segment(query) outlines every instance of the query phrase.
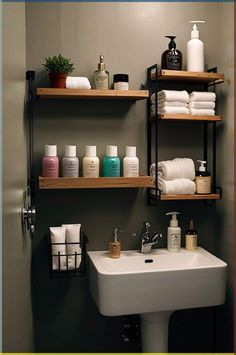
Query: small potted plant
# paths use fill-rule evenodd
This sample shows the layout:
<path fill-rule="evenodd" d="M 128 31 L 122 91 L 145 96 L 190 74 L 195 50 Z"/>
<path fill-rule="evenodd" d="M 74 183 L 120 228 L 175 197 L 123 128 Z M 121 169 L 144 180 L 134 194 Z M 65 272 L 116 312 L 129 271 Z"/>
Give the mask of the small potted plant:
<path fill-rule="evenodd" d="M 45 58 L 45 64 L 43 64 L 44 67 L 48 73 L 50 81 L 51 87 L 56 88 L 65 88 L 66 84 L 66 79 L 69 73 L 70 74 L 74 70 L 73 63 L 71 63 L 71 59 L 65 58 L 60 54 L 56 56 Z"/>

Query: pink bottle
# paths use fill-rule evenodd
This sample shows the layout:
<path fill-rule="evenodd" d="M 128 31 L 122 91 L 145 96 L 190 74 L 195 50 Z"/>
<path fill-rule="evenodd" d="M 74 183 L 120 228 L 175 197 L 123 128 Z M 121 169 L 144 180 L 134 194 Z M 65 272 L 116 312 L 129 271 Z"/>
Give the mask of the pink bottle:
<path fill-rule="evenodd" d="M 45 177 L 49 177 L 58 178 L 59 174 L 59 161 L 57 155 L 57 146 L 55 145 L 45 145 L 45 155 L 42 160 L 42 176 Z"/>

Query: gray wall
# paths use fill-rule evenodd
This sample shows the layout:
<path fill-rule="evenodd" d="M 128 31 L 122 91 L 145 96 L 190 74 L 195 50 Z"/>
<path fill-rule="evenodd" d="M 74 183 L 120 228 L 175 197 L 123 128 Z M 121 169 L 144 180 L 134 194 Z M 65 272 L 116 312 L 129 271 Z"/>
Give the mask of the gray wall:
<path fill-rule="evenodd" d="M 217 335 L 218 351 L 223 352 L 227 351 L 225 344 L 230 344 L 233 348 L 233 285 L 234 277 L 233 270 L 234 240 L 234 156 L 234 61 L 234 23 L 232 14 L 233 12 L 233 4 L 219 4 L 219 70 L 225 73 L 225 83 L 219 87 L 219 97 L 220 95 L 219 111 L 223 116 L 225 120 L 224 124 L 218 129 L 218 153 L 219 175 L 218 183 L 224 187 L 224 198 L 217 205 L 217 216 L 218 218 L 216 228 L 217 253 L 228 263 L 228 282 L 227 303 L 222 307 L 217 310 Z"/>
<path fill-rule="evenodd" d="M 122 234 L 121 239 L 123 249 L 139 248 L 143 221 L 147 220 L 151 222 L 152 230 L 162 232 L 165 236 L 159 247 L 166 247 L 166 229 L 169 223 L 164 213 L 177 209 L 180 213 L 180 224 L 184 232 L 191 217 L 195 220 L 201 246 L 218 255 L 221 251 L 217 246 L 214 225 L 219 212 L 213 207 L 204 206 L 201 201 L 171 202 L 162 202 L 156 207 L 146 206 L 146 192 L 142 190 L 87 190 L 81 191 L 37 191 L 38 220 L 37 237 L 33 244 L 34 284 L 36 351 L 56 352 L 126 352 L 139 350 L 137 343 L 125 344 L 121 341 L 121 317 L 102 317 L 94 305 L 88 290 L 87 279 L 50 280 L 48 273 L 47 247 L 44 236 L 50 226 L 73 222 L 81 222 L 89 238 L 88 250 L 106 250 L 114 227 L 118 226 L 132 232 L 139 232 L 139 237 L 131 239 Z M 137 89 L 146 79 L 146 68 L 155 63 L 160 64 L 161 53 L 168 47 L 164 35 L 177 34 L 177 48 L 182 51 L 186 66 L 186 43 L 190 36 L 191 28 L 187 21 L 193 18 L 205 19 L 208 23 L 200 28 L 201 37 L 205 44 L 205 61 L 210 67 L 218 65 L 219 51 L 218 35 L 219 27 L 219 7 L 217 3 L 135 3 L 26 3 L 27 68 L 36 70 L 36 86 L 49 86 L 48 79 L 41 67 L 45 57 L 60 53 L 71 58 L 76 67 L 73 75 L 88 76 L 91 80 L 93 72 L 97 69 L 98 54 L 104 54 L 107 68 L 111 75 L 118 72 L 125 72 L 130 74 L 130 89 Z M 120 102 L 72 101 L 37 101 L 35 105 L 35 167 L 37 174 L 41 174 L 41 159 L 44 153 L 44 144 L 58 144 L 60 158 L 64 153 L 64 144 L 77 144 L 79 159 L 83 157 L 85 144 L 96 144 L 100 159 L 105 154 L 105 144 L 118 145 L 120 157 L 124 156 L 126 145 L 136 145 L 142 173 L 146 173 L 146 106 L 144 101 L 133 104 Z M 210 308 L 175 312 L 170 323 L 170 335 L 169 350 L 173 352 L 214 352 L 214 309 Z M 189 156 L 195 160 L 202 157 L 201 127 L 195 123 L 183 124 L 167 123 L 161 127 L 160 137 L 160 159 Z M 222 311 L 228 320 L 229 307 Z M 225 346 L 227 351 L 233 351 L 228 342 Z"/>
<path fill-rule="evenodd" d="M 25 117 L 24 113 L 25 103 L 25 81 L 26 59 L 25 16 L 25 3 L 15 3 L 7 4 L 2 4 L 3 16 L 3 138 L 3 256 L 3 352 L 31 352 L 34 350 L 33 345 L 33 329 L 31 299 L 31 242 L 27 235 L 22 234 L 20 210 L 23 206 L 23 195 L 26 188 L 27 180 L 27 159 L 26 148 Z"/>

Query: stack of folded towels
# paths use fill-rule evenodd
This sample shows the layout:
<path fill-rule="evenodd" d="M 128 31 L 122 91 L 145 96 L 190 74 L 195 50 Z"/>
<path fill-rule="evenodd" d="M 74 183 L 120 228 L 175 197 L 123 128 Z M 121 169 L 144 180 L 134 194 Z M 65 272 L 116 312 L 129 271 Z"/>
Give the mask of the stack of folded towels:
<path fill-rule="evenodd" d="M 195 169 L 193 160 L 188 158 L 176 158 L 176 159 L 159 162 L 157 171 L 158 175 L 158 188 L 162 194 L 169 194 L 173 195 L 180 194 L 194 194 L 196 191 L 196 186 L 194 181 L 195 179 Z M 155 163 L 150 166 L 150 175 L 155 177 Z M 155 189 L 151 189 L 151 193 L 155 193 Z"/>
<path fill-rule="evenodd" d="M 199 92 L 193 91 L 190 95 L 189 106 L 188 104 L 189 110 L 191 115 L 215 115 L 215 104 L 216 94 L 213 92 Z"/>
<path fill-rule="evenodd" d="M 189 114 L 189 110 L 187 106 L 188 106 L 189 96 L 188 92 L 184 90 L 183 91 L 169 90 L 162 90 L 157 93 L 157 105 L 158 103 L 157 109 L 157 113 L 160 114 Z M 151 97 L 151 115 L 155 115 L 155 109 L 156 101 L 155 103 L 156 94 L 154 93 Z"/>

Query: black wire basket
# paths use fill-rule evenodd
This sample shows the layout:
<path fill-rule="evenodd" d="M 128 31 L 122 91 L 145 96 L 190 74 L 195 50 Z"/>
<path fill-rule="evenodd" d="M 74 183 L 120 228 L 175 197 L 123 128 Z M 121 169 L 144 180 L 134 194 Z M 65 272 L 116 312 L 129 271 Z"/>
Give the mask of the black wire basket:
<path fill-rule="evenodd" d="M 80 239 L 78 242 L 52 243 L 49 235 L 47 238 L 49 249 L 49 257 L 50 273 L 51 277 L 55 278 L 76 277 L 81 277 L 85 275 L 86 267 L 86 247 L 88 242 L 88 238 L 84 232 L 80 232 Z M 60 246 L 65 246 L 65 252 L 57 251 L 55 250 Z"/>

